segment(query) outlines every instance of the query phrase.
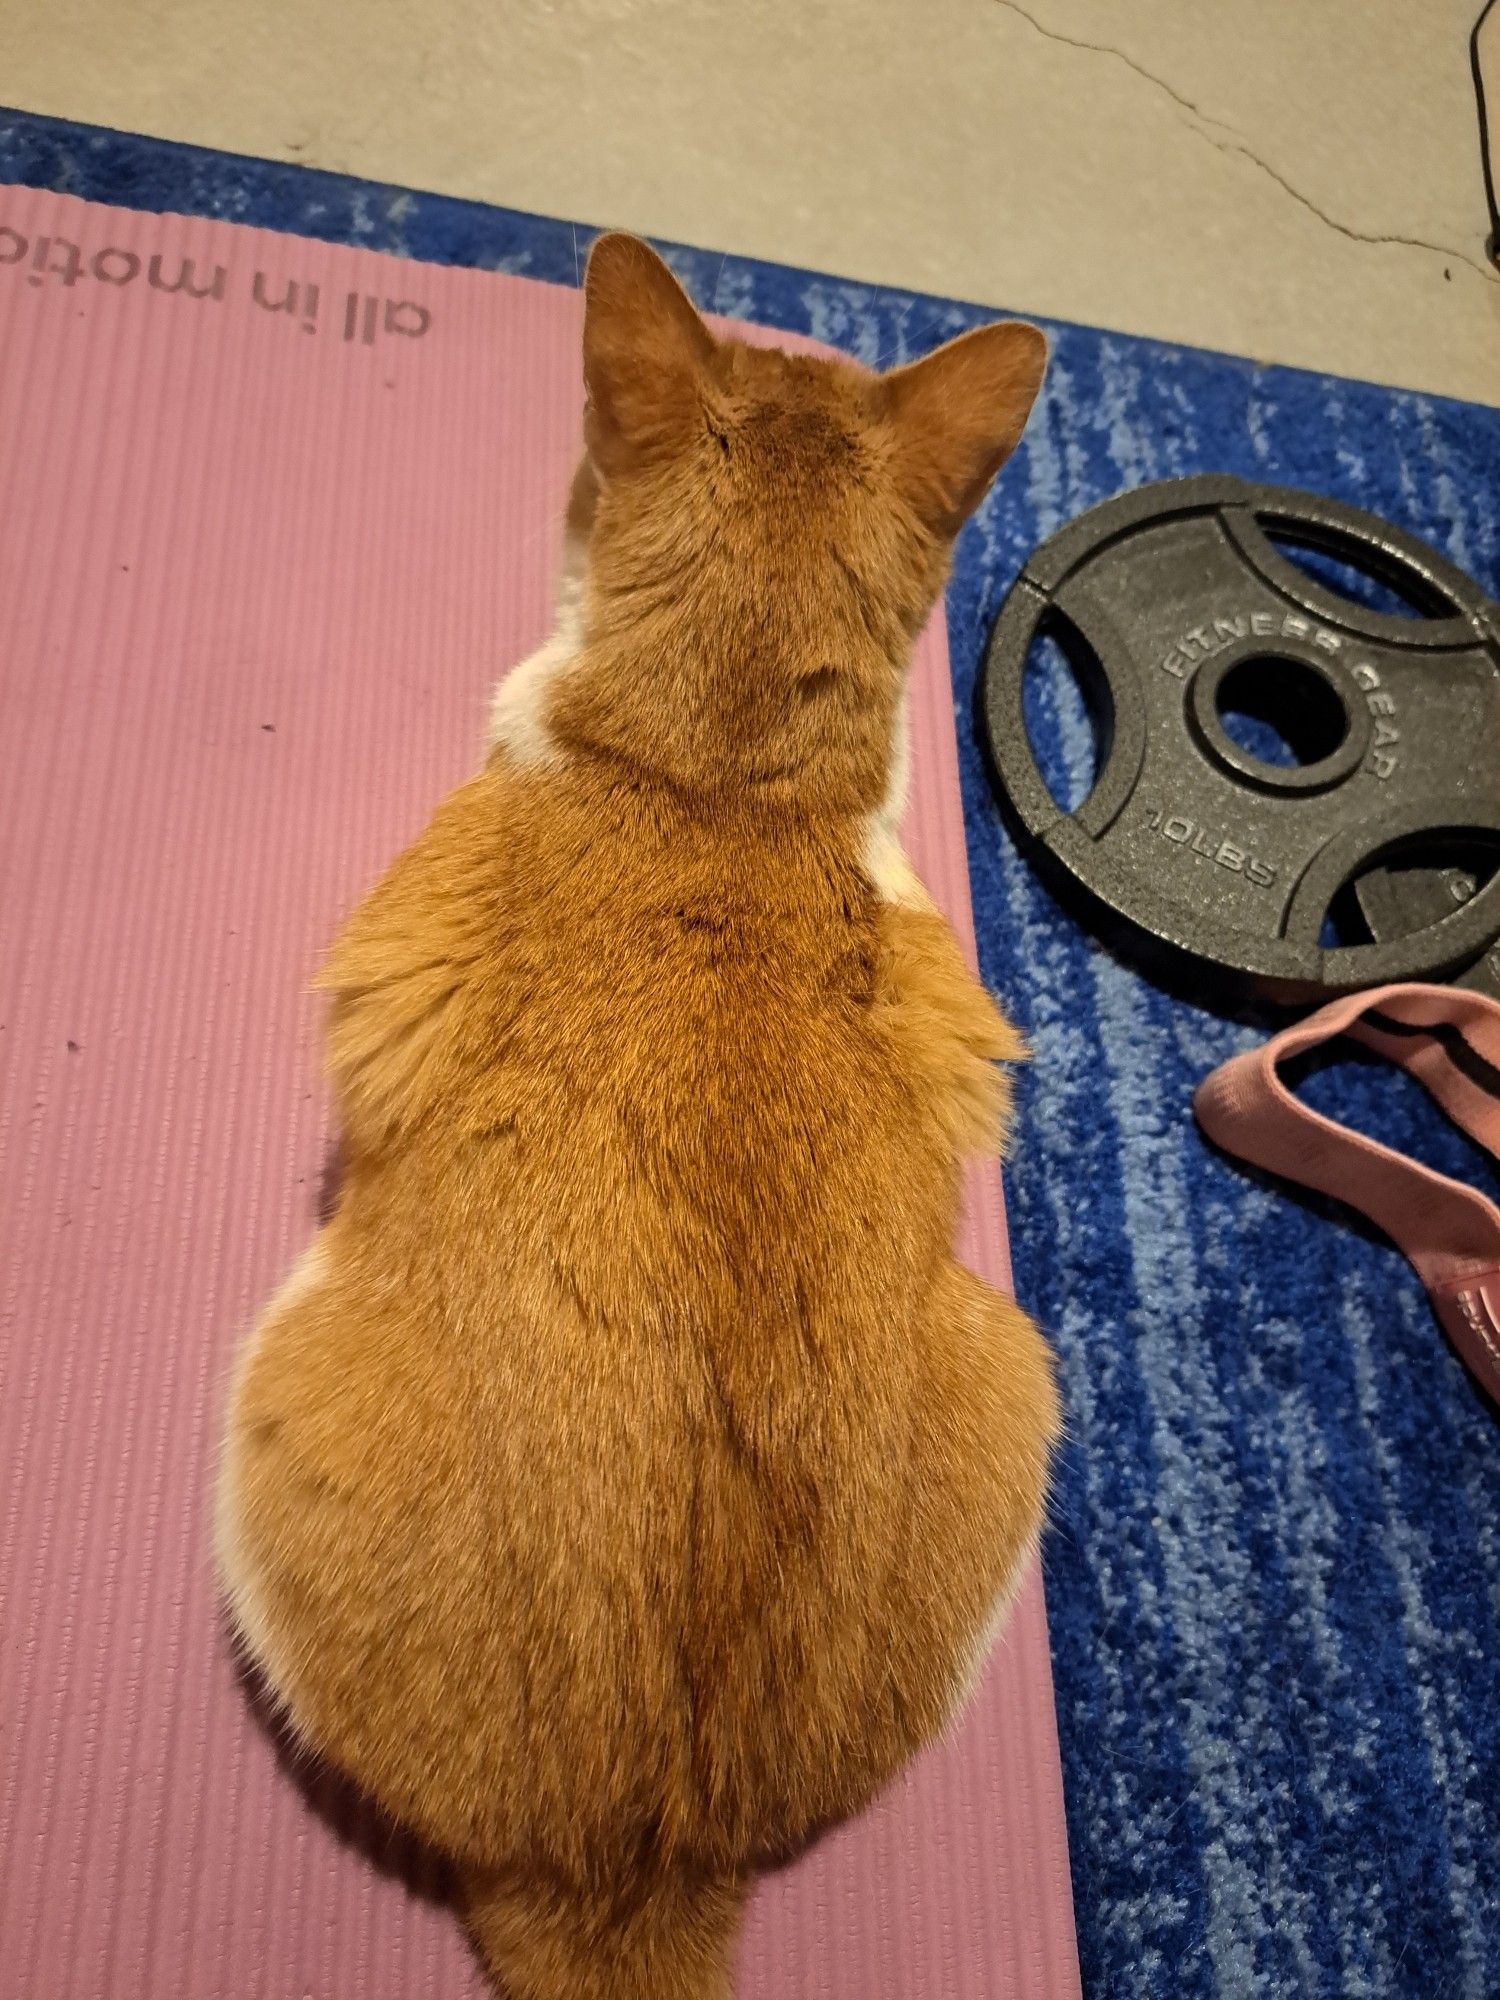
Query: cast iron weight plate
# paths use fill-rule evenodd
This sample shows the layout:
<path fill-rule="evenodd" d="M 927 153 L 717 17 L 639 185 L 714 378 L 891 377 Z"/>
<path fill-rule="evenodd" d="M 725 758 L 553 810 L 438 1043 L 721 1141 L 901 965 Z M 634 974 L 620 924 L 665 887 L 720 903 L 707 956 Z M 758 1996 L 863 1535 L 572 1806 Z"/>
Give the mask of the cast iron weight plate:
<path fill-rule="evenodd" d="M 1356 883 L 1356 895 L 1364 918 L 1374 938 L 1385 942 L 1436 922 L 1473 898 L 1484 875 L 1500 863 L 1500 848 L 1483 857 L 1480 870 L 1459 866 L 1424 868 L 1379 867 Z M 1475 964 L 1454 974 L 1452 983 L 1478 990 L 1500 1000 L 1500 942 L 1496 942 Z"/>
<path fill-rule="evenodd" d="M 1500 842 L 1500 608 L 1433 550 L 1374 516 L 1311 494 L 1211 475 L 1149 486 L 1086 512 L 1035 551 L 1001 608 L 986 652 L 980 694 L 983 732 L 1000 786 L 1037 864 L 1084 891 L 1098 917 L 1118 916 L 1133 942 L 1226 969 L 1238 985 L 1278 1000 L 1312 1001 L 1390 981 L 1447 978 L 1477 964 L 1500 938 L 1500 869 L 1460 899 L 1442 886 L 1450 855 Z M 1087 798 L 1070 813 L 1055 803 L 1033 754 L 1021 708 L 1026 655 L 1042 630 L 1058 639 L 1103 713 L 1100 772 Z M 1281 555 L 1273 536 L 1345 560 L 1396 589 L 1421 615 L 1372 611 Z M 1226 707 L 1270 719 L 1303 761 L 1270 763 L 1242 748 L 1223 724 Z M 1324 920 L 1374 878 L 1361 899 L 1372 941 L 1328 944 Z M 1402 893 L 1380 898 L 1379 873 L 1402 867 Z"/>

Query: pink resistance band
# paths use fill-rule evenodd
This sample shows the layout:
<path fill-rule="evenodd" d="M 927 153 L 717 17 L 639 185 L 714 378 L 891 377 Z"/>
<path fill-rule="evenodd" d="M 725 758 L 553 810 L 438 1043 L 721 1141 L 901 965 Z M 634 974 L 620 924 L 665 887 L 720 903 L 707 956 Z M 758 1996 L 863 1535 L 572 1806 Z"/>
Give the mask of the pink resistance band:
<path fill-rule="evenodd" d="M 1481 1194 L 1321 1115 L 1298 1100 L 1280 1079 L 1281 1063 L 1345 1033 L 1413 1074 L 1454 1121 L 1490 1153 L 1500 1154 L 1500 1002 L 1472 991 L 1405 983 L 1343 997 L 1209 1074 L 1197 1091 L 1194 1109 L 1204 1132 L 1227 1152 L 1263 1169 L 1338 1198 L 1363 1212 L 1403 1251 L 1421 1278 L 1450 1342 L 1490 1397 L 1500 1404 L 1500 1208 Z"/>

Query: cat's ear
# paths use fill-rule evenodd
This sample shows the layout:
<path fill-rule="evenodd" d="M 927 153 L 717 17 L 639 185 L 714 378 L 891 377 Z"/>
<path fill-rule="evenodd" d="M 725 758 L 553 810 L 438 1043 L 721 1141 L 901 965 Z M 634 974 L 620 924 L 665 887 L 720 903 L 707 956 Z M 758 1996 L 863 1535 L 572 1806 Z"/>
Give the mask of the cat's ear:
<path fill-rule="evenodd" d="M 586 437 L 591 456 L 606 478 L 665 432 L 690 398 L 716 350 L 715 339 L 664 262 L 642 241 L 624 233 L 601 235 L 591 250 L 585 283 L 583 362 L 587 396 Z"/>
<path fill-rule="evenodd" d="M 888 417 L 896 433 L 896 469 L 911 504 L 931 530 L 948 537 L 957 533 L 1017 444 L 1041 384 L 1047 360 L 1047 340 L 1037 328 L 1023 322 L 1006 322 L 975 328 L 920 360 L 884 377 L 881 385 Z"/>

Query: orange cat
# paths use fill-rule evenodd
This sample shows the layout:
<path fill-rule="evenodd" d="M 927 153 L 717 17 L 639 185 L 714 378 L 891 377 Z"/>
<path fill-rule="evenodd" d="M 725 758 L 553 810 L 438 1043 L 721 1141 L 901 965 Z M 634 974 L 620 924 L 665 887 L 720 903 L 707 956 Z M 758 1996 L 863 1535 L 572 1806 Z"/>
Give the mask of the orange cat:
<path fill-rule="evenodd" d="M 500 690 L 489 759 L 358 909 L 332 953 L 330 1059 L 346 1159 L 339 1207 L 262 1321 L 237 1367 L 219 1495 L 219 1554 L 239 1631 L 300 1736 L 458 1864 L 468 1918 L 487 1967 L 513 2000 L 701 2000 L 725 1993 L 737 1917 L 754 1872 L 866 1803 L 961 1703 L 1039 1526 L 1058 1413 L 1048 1353 L 1024 1314 L 953 1261 L 962 1158 L 1000 1143 L 1013 1036 L 898 850 L 903 680 L 911 646 L 945 578 L 952 538 L 1018 439 L 1045 367 L 1043 337 L 1023 324 L 989 326 L 890 376 L 717 340 L 645 245 L 613 235 L 590 258 L 584 336 L 587 458 L 569 505 L 569 564 L 555 637 Z"/>

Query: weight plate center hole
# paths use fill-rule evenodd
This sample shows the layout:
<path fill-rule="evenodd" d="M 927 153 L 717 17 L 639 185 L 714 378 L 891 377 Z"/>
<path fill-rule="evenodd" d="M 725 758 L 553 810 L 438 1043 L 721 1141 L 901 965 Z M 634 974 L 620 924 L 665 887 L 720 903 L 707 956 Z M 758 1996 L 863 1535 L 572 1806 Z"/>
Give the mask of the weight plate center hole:
<path fill-rule="evenodd" d="M 1340 693 L 1315 668 L 1296 658 L 1265 654 L 1241 659 L 1221 677 L 1216 692 L 1216 710 L 1227 736 L 1248 756 L 1271 767 L 1314 766 L 1335 754 L 1348 737 L 1351 719 Z"/>
<path fill-rule="evenodd" d="M 1340 681 L 1321 665 L 1292 653 L 1259 652 L 1223 663 L 1206 662 L 1195 677 L 1191 694 L 1192 716 L 1201 742 L 1234 775 L 1263 790 L 1305 792 L 1324 788 L 1345 779 L 1362 761 L 1369 732 L 1368 719 L 1356 713 Z"/>

